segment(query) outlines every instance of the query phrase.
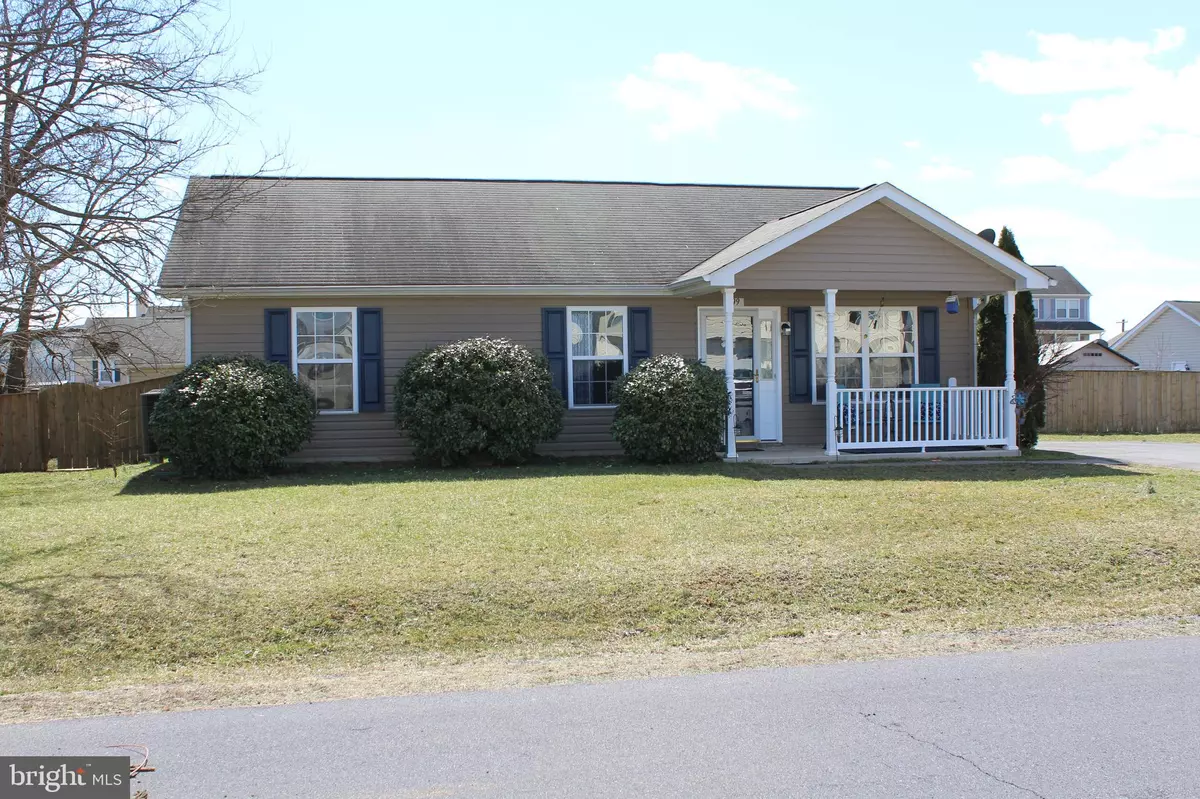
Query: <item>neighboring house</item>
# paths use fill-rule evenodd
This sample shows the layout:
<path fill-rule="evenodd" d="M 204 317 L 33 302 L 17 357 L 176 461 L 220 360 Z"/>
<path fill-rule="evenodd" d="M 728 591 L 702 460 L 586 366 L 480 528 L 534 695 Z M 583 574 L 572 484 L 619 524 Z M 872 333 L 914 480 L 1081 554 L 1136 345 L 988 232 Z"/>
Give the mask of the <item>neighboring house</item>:
<path fill-rule="evenodd" d="M 1031 291 L 1034 308 L 1035 328 L 1041 343 L 1086 341 L 1099 336 L 1104 329 L 1090 321 L 1091 293 L 1063 266 L 1038 265 L 1037 269 L 1047 275 L 1055 284 L 1046 288 Z"/>
<path fill-rule="evenodd" d="M 1014 384 L 974 389 L 972 297 L 1005 293 L 1011 321 L 1017 290 L 1047 288 L 1046 276 L 888 183 L 860 189 L 544 181 L 267 178 L 227 215 L 185 214 L 177 228 L 162 270 L 160 293 L 183 300 L 190 314 L 188 355 L 253 354 L 287 365 L 316 392 L 320 415 L 303 460 L 392 460 L 410 457 L 410 444 L 394 429 L 390 393 L 397 373 L 407 357 L 428 346 L 475 336 L 502 336 L 545 353 L 567 405 L 563 431 L 546 453 L 591 454 L 619 452 L 611 433 L 613 380 L 653 353 L 682 353 L 723 371 L 735 401 L 726 455 L 742 440 L 840 450 L 1000 445 L 1015 450 Z M 204 184 L 219 178 L 193 178 L 187 202 L 199 204 Z"/>
<path fill-rule="evenodd" d="M 1043 362 L 1063 361 L 1061 368 L 1066 371 L 1131 371 L 1137 369 L 1139 365 L 1136 361 L 1114 350 L 1101 338 L 1081 341 L 1050 343 L 1042 344 L 1040 357 Z"/>
<path fill-rule="evenodd" d="M 80 324 L 57 330 L 54 334 L 31 343 L 28 371 L 28 385 L 34 387 L 70 382 L 81 382 L 101 386 L 119 385 L 171 375 L 181 370 L 185 364 L 185 334 L 186 314 L 180 306 L 145 306 L 138 303 L 136 317 L 90 317 Z"/>
<path fill-rule="evenodd" d="M 1166 301 L 1136 325 L 1112 342 L 1112 347 L 1120 353 L 1138 361 L 1142 370 L 1167 371 L 1200 371 L 1200 301 Z"/>

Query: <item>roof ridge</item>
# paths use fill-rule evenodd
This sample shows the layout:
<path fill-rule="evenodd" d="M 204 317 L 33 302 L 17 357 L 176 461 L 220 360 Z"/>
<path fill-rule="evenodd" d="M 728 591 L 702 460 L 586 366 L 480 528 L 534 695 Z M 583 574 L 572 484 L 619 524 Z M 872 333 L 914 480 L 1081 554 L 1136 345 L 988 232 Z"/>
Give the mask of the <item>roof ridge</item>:
<path fill-rule="evenodd" d="M 272 176 L 225 174 L 191 176 L 195 178 L 278 181 L 413 182 L 526 184 L 603 185 L 675 187 L 779 189 L 784 190 L 822 190 L 851 192 L 859 191 L 861 187 L 769 184 L 737 183 L 668 182 L 572 179 L 502 178 L 398 177 L 370 176 L 328 176 L 314 175 L 292 176 Z"/>

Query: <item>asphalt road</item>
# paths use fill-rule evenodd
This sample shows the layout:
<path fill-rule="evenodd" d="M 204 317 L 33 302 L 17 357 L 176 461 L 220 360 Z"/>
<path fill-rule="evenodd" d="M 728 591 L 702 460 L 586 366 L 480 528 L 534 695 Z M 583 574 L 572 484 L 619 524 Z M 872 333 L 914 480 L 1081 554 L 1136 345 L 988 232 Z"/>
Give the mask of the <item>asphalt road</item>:
<path fill-rule="evenodd" d="M 602 684 L 322 703 L 271 708 L 196 711 L 0 727 L 0 754 L 100 754 L 105 743 L 147 743 L 158 771 L 142 779 L 152 798 L 193 797 L 663 796 L 667 797 L 805 796 L 824 797 L 1121 797 L 1133 799 L 1200 797 L 1200 646 L 1198 637 L 904 660 L 765 670 Z"/>
<path fill-rule="evenodd" d="M 1038 450 L 1068 452 L 1087 457 L 1106 459 L 1127 463 L 1195 470 L 1200 470 L 1200 443 L 1135 442 L 1125 441 L 1054 441 L 1039 442 Z"/>

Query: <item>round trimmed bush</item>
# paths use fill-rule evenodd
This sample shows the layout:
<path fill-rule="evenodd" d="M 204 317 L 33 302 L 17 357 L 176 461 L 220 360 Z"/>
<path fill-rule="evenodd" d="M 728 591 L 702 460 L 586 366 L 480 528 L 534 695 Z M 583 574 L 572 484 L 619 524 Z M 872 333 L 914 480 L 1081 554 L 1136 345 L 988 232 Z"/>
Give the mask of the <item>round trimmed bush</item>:
<path fill-rule="evenodd" d="M 213 357 L 199 360 L 177 375 L 160 396 L 149 421 L 152 434 L 161 451 L 184 474 L 223 479 L 260 475 L 280 465 L 284 458 L 298 450 L 310 438 L 315 414 L 315 396 L 283 365 L 253 358 Z"/>
<path fill-rule="evenodd" d="M 546 357 L 506 339 L 484 338 L 469 339 L 424 350 L 411 357 L 399 374 L 395 386 L 395 412 L 397 427 L 409 435 L 418 459 L 447 466 L 464 463 L 479 455 L 500 463 L 519 463 L 529 458 L 538 444 L 556 438 L 561 430 L 564 401 L 553 382 Z"/>
<path fill-rule="evenodd" d="M 627 455 L 637 460 L 656 463 L 692 463 L 714 459 L 721 445 L 729 411 L 729 400 L 724 375 L 697 361 L 677 355 L 660 355 L 644 360 L 615 385 L 616 409 L 613 433 Z"/>

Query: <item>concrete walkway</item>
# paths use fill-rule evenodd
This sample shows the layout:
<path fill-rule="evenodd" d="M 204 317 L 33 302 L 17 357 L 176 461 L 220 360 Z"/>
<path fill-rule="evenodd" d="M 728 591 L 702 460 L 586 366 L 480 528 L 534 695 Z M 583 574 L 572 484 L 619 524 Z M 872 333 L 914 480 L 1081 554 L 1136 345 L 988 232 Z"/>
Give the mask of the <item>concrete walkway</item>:
<path fill-rule="evenodd" d="M 1118 462 L 1194 470 L 1200 470 L 1200 443 L 1141 442 L 1127 441 L 1043 441 L 1038 444 L 1038 450 L 1065 452 L 1091 458 L 1107 459 Z"/>
<path fill-rule="evenodd" d="M 1200 638 L 1177 638 L 1010 652 L 752 671 L 617 683 L 339 702 L 270 708 L 197 711 L 0 727 L 0 754 L 100 754 L 104 744 L 148 743 L 157 772 L 140 778 L 152 797 L 479 797 L 483 796 L 662 797 L 810 796 L 815 797 L 1064 797 L 1158 799 L 1200 796 Z"/>

